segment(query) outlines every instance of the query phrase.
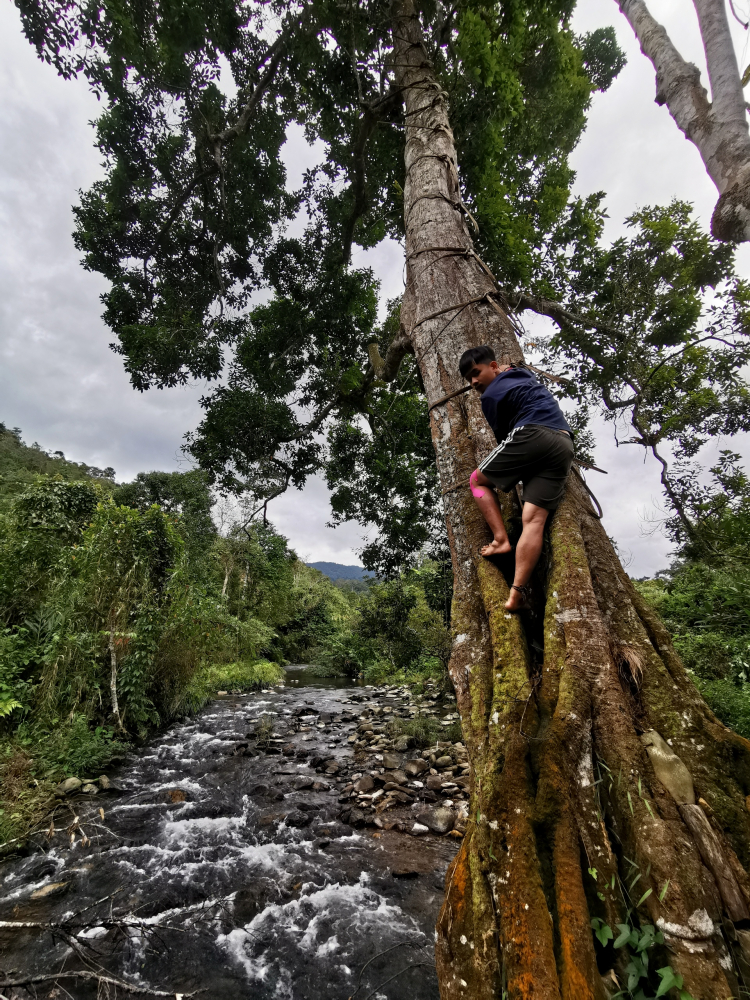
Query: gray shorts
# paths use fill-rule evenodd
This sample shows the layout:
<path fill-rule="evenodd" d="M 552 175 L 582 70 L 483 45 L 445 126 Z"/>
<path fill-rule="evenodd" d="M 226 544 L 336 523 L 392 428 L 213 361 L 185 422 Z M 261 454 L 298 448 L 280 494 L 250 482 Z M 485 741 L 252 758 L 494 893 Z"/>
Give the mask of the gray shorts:
<path fill-rule="evenodd" d="M 523 482 L 523 500 L 550 511 L 555 510 L 561 501 L 574 453 L 573 441 L 567 433 L 546 426 L 530 424 L 515 427 L 504 441 L 499 444 L 479 466 L 479 470 L 496 486 L 506 493 L 519 482 Z"/>

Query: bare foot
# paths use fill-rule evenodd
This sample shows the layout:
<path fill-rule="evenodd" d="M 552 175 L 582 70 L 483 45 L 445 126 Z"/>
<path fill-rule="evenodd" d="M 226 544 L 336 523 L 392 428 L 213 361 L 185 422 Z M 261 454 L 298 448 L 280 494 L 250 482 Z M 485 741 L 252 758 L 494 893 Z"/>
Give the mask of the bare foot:
<path fill-rule="evenodd" d="M 503 541 L 499 541 L 495 539 L 487 545 L 483 546 L 480 550 L 480 554 L 484 557 L 506 554 L 512 551 L 512 547 L 509 540 L 507 538 Z"/>
<path fill-rule="evenodd" d="M 510 590 L 510 595 L 508 600 L 505 604 L 505 609 L 512 613 L 527 610 L 530 606 L 528 598 L 528 592 L 525 587 L 522 591 L 513 587 Z"/>

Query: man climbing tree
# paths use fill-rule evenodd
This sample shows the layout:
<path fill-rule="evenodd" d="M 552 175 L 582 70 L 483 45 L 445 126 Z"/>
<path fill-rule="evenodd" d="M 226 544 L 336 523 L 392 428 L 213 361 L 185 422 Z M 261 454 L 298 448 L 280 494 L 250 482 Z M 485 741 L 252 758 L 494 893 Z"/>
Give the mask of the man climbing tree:
<path fill-rule="evenodd" d="M 549 513 L 559 506 L 573 457 L 573 446 L 570 428 L 553 396 L 525 369 L 498 365 L 491 348 L 485 345 L 464 352 L 459 363 L 459 371 L 482 396 L 482 408 L 499 444 L 470 476 L 471 491 L 493 535 L 493 541 L 479 550 L 486 557 L 510 554 L 512 548 L 502 517 L 501 508 L 491 487 L 496 486 L 507 492 L 519 482 L 523 484 L 522 532 L 515 551 L 515 573 L 506 609 L 514 612 L 529 608 L 528 582 L 541 554 L 544 529 Z"/>
<path fill-rule="evenodd" d="M 750 746 L 713 717 L 674 653 L 667 632 L 632 586 L 575 472 L 551 526 L 549 552 L 536 569 L 533 619 L 507 614 L 508 580 L 478 552 L 488 541 L 486 524 L 469 491 L 469 475 L 495 447 L 476 394 L 457 396 L 456 360 L 467 350 L 489 344 L 502 367 L 523 361 L 509 302 L 551 316 L 571 342 L 578 332 L 595 355 L 597 334 L 692 350 L 700 311 L 661 311 L 664 285 L 678 304 L 692 301 L 667 270 L 647 272 L 641 284 L 660 293 L 643 299 L 628 331 L 618 325 L 629 313 L 617 305 L 616 260 L 596 274 L 600 199 L 570 200 L 567 157 L 581 133 L 591 92 L 607 87 L 623 62 L 609 31 L 581 38 L 571 33 L 569 3 L 380 4 L 197 4 L 188 21 L 170 4 L 92 12 L 64 3 L 21 0 L 25 31 L 40 53 L 67 74 L 83 71 L 110 102 L 96 126 L 108 176 L 82 197 L 76 238 L 88 265 L 110 279 L 105 316 L 137 388 L 225 376 L 205 397 L 206 416 L 189 447 L 215 481 L 267 497 L 324 469 L 344 483 L 333 499 L 341 515 L 373 515 L 402 556 L 425 540 L 424 520 L 442 504 L 454 571 L 452 677 L 472 766 L 471 822 L 448 876 L 436 947 L 442 1000 L 533 997 L 600 1000 L 621 987 L 636 995 L 681 988 L 697 1000 L 736 998 L 746 978 L 750 848 Z M 351 267 L 352 245 L 373 246 L 389 233 L 405 243 L 406 285 L 399 313 L 377 330 L 373 275 Z M 285 191 L 280 149 L 291 120 L 325 144 L 325 160 L 294 196 Z M 685 279 L 690 294 L 712 285 L 718 251 L 706 244 Z M 304 203 L 310 224 L 301 239 L 277 231 Z M 717 391 L 711 399 L 717 421 L 744 422 Z M 503 502 L 503 518 L 514 538 L 521 509 L 511 493 Z M 662 225 L 657 259 L 672 260 L 677 233 Z M 657 378 L 652 372 L 639 388 L 637 420 Z M 569 306 L 598 294 L 600 308 L 582 314 Z M 274 293 L 266 304 L 250 308 L 251 293 L 264 286 Z M 238 93 L 228 97 L 219 84 L 229 66 Z M 375 499 L 353 479 L 365 464 Z M 597 355 L 603 383 L 613 368 L 607 352 Z M 424 450 L 427 415 L 435 460 Z M 653 367 L 671 370 L 661 353 Z"/>

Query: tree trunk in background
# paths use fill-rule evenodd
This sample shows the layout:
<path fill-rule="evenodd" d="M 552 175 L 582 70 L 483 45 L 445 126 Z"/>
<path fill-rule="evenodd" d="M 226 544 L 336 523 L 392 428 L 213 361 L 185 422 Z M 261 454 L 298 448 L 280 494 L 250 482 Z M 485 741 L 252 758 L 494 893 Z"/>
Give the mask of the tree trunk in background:
<path fill-rule="evenodd" d="M 720 195 L 712 217 L 712 233 L 717 239 L 740 242 L 750 240 L 750 134 L 741 79 L 726 12 L 725 0 L 694 0 L 711 86 L 711 103 L 700 81 L 700 71 L 695 65 L 683 59 L 664 28 L 651 14 L 643 0 L 615 0 L 634 31 L 644 54 L 649 58 L 656 72 L 656 103 L 666 105 L 676 124 L 699 151 L 707 171 Z"/>
<path fill-rule="evenodd" d="M 750 882 L 742 866 L 750 862 L 750 816 L 744 802 L 750 787 L 750 744 L 721 725 L 701 699 L 672 648 L 667 632 L 634 590 L 575 473 L 571 476 L 563 503 L 552 520 L 545 552 L 535 579 L 536 616 L 510 616 L 503 610 L 509 587 L 502 573 L 477 553 L 490 536 L 468 488 L 469 474 L 495 444 L 476 395 L 470 392 L 431 410 L 431 427 L 443 494 L 454 569 L 454 642 L 450 667 L 472 768 L 471 812 L 467 832 L 446 880 L 446 897 L 438 927 L 437 957 L 442 1000 L 485 1000 L 503 996 L 584 1000 L 608 996 L 599 971 L 590 921 L 596 915 L 613 927 L 626 919 L 621 884 L 641 875 L 633 892 L 635 901 L 652 889 L 637 911 L 640 921 L 659 924 L 667 939 L 657 966 L 671 965 L 696 1000 L 721 1000 L 738 995 L 737 961 L 744 961 L 733 924 L 747 918 Z M 410 336 L 430 404 L 461 385 L 456 363 L 464 349 L 489 342 L 505 363 L 522 359 L 509 319 L 490 300 L 495 285 L 473 253 L 459 191 L 456 156 L 444 95 L 435 79 L 411 0 L 399 0 L 394 11 L 394 70 L 406 102 L 405 204 L 407 283 L 400 317 L 404 333 Z M 521 510 L 514 493 L 504 499 L 505 522 L 517 535 Z M 622 953 L 611 948 L 600 958 L 605 972 Z"/>

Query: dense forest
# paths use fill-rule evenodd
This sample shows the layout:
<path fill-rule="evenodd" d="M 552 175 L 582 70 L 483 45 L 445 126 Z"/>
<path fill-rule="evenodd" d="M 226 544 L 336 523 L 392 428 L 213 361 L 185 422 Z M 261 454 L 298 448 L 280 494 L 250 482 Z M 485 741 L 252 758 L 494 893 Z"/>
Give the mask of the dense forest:
<path fill-rule="evenodd" d="M 302 563 L 269 523 L 236 519 L 219 532 L 212 516 L 215 499 L 202 472 L 142 473 L 131 483 L 116 485 L 113 472 L 67 461 L 63 455 L 24 444 L 18 430 L 0 426 L 0 768 L 2 779 L 0 842 L 15 841 L 42 810 L 55 783 L 68 776 L 98 771 L 154 728 L 199 708 L 220 689 L 241 690 L 283 682 L 282 663 L 311 661 L 321 672 L 363 675 L 367 681 L 445 679 L 449 648 L 446 601 L 450 588 L 446 566 L 428 560 L 399 578 L 362 587 L 335 586 L 326 576 Z"/>

